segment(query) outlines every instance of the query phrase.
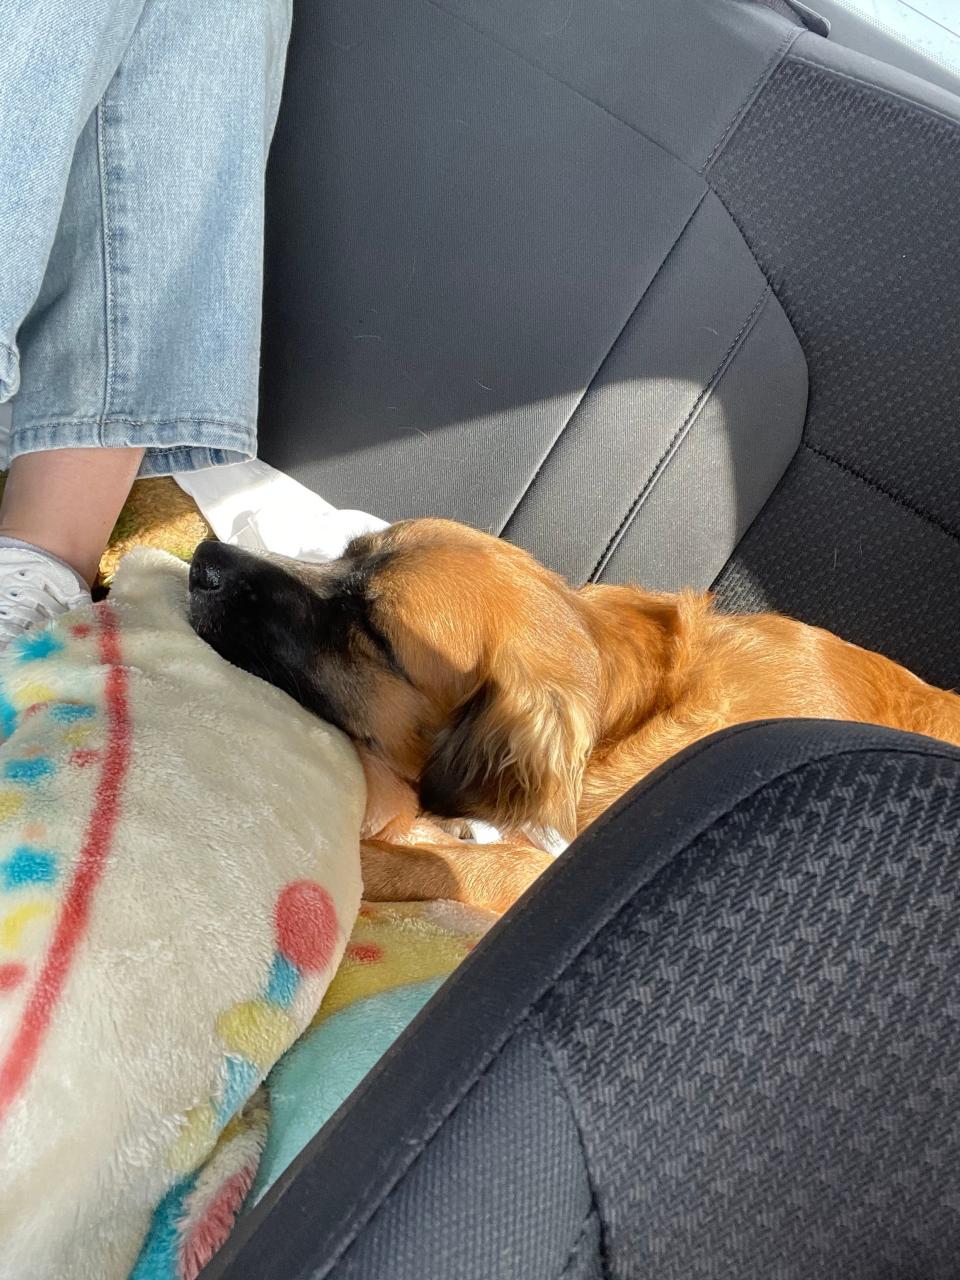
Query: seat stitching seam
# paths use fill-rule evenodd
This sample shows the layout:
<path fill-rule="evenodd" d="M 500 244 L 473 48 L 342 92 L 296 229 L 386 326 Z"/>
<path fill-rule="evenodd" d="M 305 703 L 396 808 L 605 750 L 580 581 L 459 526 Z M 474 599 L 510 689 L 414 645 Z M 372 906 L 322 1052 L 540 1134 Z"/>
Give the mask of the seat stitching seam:
<path fill-rule="evenodd" d="M 317 1272 L 319 1280 L 344 1258 L 357 1242 L 360 1233 L 383 1208 L 450 1118 L 487 1076 L 519 1029 L 529 1020 L 531 1010 L 593 943 L 599 934 L 629 909 L 637 895 L 649 884 L 649 880 L 637 886 L 625 901 L 605 915 L 572 955 L 548 978 L 544 986 L 504 1033 L 487 1061 L 470 1082 L 438 1117 L 430 1133 L 418 1147 L 409 1153 L 403 1166 L 398 1170 L 382 1198 L 371 1207 L 346 1240 L 333 1254 L 323 1272 Z M 806 760 L 764 780 L 694 834 L 673 857 L 679 857 L 767 788 L 798 775 L 808 768 L 855 756 L 896 755 L 901 758 L 910 757 L 958 762 L 959 755 L 925 749 L 894 749 L 889 746 L 844 748 Z M 594 843 L 615 818 L 622 819 L 639 803 L 648 801 L 651 790 L 643 789 L 632 801 L 591 826 L 588 843 Z M 740 731 L 707 741 L 695 755 L 686 757 L 687 761 L 716 748 L 718 741 L 724 742 L 756 728 L 756 723 L 740 726 Z M 528 901 L 513 917 L 515 925 L 532 909 Z M 664 869 L 666 863 L 653 873 L 652 880 Z"/>
<path fill-rule="evenodd" d="M 707 179 L 710 191 L 717 199 L 733 223 L 741 237 L 757 269 L 766 281 L 778 303 L 783 309 L 783 304 L 764 263 L 759 260 L 748 236 L 745 228 L 740 219 L 713 182 L 711 174 Z M 784 307 L 785 315 L 795 336 L 797 336 L 792 322 Z"/>
<path fill-rule="evenodd" d="M 772 293 L 770 286 L 766 285 L 692 407 L 671 438 L 620 522 L 614 530 L 588 577 L 588 581 L 594 581 L 603 570 L 625 534 L 696 420 L 718 385 L 737 351 L 751 330 Z"/>
<path fill-rule="evenodd" d="M 570 1268 L 577 1260 L 577 1256 L 594 1219 L 602 1226 L 602 1222 L 597 1208 L 592 1205 L 585 1217 L 577 1237 L 572 1246 L 569 1254 L 556 1280 L 563 1280 L 570 1272 Z M 605 1259 L 601 1253 L 602 1277 L 607 1274 L 605 1263 Z"/>
<path fill-rule="evenodd" d="M 597 1207 L 593 1204 L 585 1217 L 579 1233 L 559 1275 L 558 1280 L 563 1280 L 568 1274 L 573 1263 L 577 1262 L 577 1255 L 595 1218 L 600 1228 L 600 1236 L 602 1241 L 602 1221 Z M 607 1272 L 605 1253 L 602 1249 L 600 1259 L 602 1268 L 601 1276 L 606 1276 Z"/>
<path fill-rule="evenodd" d="M 803 445 L 807 450 L 863 483 L 897 505 L 933 527 L 956 543 L 960 540 L 960 535 L 947 524 L 936 516 L 915 505 L 880 482 L 869 477 L 853 466 L 819 447 L 803 440 Z"/>
<path fill-rule="evenodd" d="M 719 154 L 742 120 L 744 116 L 753 104 L 765 84 L 797 38 L 804 33 L 802 29 L 791 29 L 779 44 L 770 58 L 761 71 L 756 81 L 731 119 L 701 168 L 700 172 L 706 174 Z"/>
<path fill-rule="evenodd" d="M 597 1189 L 587 1154 L 584 1138 L 569 1092 L 562 1078 L 551 1047 L 546 1041 L 540 1027 L 533 1022 L 532 1011 L 524 1024 L 535 1038 L 547 1071 L 553 1082 L 556 1093 L 568 1111 L 575 1131 L 590 1195 L 590 1206 L 577 1236 L 570 1249 L 557 1279 L 563 1280 L 576 1256 L 590 1225 L 591 1219 L 596 1215 L 600 1228 L 600 1257 L 603 1276 L 607 1274 L 607 1261 L 602 1218 L 599 1208 Z"/>
<path fill-rule="evenodd" d="M 562 426 L 544 454 L 537 467 L 517 501 L 501 525 L 500 534 L 504 532 L 532 492 L 543 470 L 561 443 L 568 429 L 572 425 L 617 345 L 634 320 L 653 286 L 660 277 L 710 191 L 710 186 L 705 186 L 694 207 L 684 222 L 628 316 L 607 347 L 597 366 Z"/>

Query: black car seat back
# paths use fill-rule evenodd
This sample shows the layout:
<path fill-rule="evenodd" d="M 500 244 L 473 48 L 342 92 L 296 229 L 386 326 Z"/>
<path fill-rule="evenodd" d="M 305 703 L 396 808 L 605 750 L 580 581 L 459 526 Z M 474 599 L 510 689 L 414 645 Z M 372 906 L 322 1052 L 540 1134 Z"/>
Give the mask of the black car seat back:
<path fill-rule="evenodd" d="M 740 0 L 355 0 L 298 9 L 271 174 L 263 392 L 262 453 L 340 505 L 373 508 L 389 518 L 440 512 L 507 535 L 577 581 L 640 580 L 656 588 L 717 585 L 726 607 L 784 609 L 893 655 L 941 684 L 960 677 L 953 636 L 960 597 L 960 362 L 956 358 L 960 304 L 960 103 L 947 92 L 836 46 L 807 29 L 791 7 Z"/>
<path fill-rule="evenodd" d="M 734 221 L 710 189 L 706 171 L 803 26 L 746 0 L 650 0 L 621 4 L 532 0 L 360 0 L 298 8 L 271 172 L 261 441 L 263 455 L 341 505 L 371 508 L 389 518 L 440 512 L 516 539 L 577 580 L 641 576 L 653 585 L 711 582 L 779 479 L 799 443 L 806 405 L 806 366 L 800 346 Z"/>
<path fill-rule="evenodd" d="M 734 729 L 683 754 L 601 819 L 471 956 L 238 1231 L 208 1272 L 213 1280 L 577 1280 L 720 1280 L 732 1276 L 785 1280 L 953 1280 L 960 1243 L 960 1118 L 960 894 L 960 751 L 928 740 L 863 726 L 797 722 Z"/>

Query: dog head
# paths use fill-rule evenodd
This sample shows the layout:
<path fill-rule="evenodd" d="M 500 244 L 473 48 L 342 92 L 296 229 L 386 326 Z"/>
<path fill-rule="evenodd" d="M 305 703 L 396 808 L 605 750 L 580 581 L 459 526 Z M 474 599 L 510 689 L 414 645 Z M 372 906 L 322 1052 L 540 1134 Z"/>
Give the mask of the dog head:
<path fill-rule="evenodd" d="M 504 827 L 551 828 L 572 837 L 585 764 L 595 742 L 600 681 L 599 657 L 573 590 L 520 549 L 467 527 L 443 520 L 412 520 L 354 539 L 340 559 L 323 565 L 253 554 L 212 541 L 199 546 L 190 572 L 190 619 L 196 631 L 229 661 L 277 685 L 320 716 L 332 722 L 418 789 L 423 808 L 440 817 L 477 817 Z"/>

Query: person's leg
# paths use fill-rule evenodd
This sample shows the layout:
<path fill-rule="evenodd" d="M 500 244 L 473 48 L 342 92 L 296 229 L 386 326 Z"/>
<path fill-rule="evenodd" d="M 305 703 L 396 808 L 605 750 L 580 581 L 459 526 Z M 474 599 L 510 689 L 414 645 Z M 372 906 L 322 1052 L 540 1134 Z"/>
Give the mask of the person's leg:
<path fill-rule="evenodd" d="M 74 0 L 43 0 L 18 9 L 3 26 L 5 36 L 0 94 L 0 256 L 0 403 L 15 395 L 21 383 L 18 333 L 39 296 L 54 244 L 77 219 L 63 210 L 75 169 L 75 153 L 97 103 L 112 78 L 140 20 L 145 0 L 102 0 L 79 4 Z M 130 458 L 107 458 L 79 469 L 69 456 L 59 452 L 45 460 L 25 454 L 11 467 L 0 512 L 0 646 L 35 621 L 42 621 L 86 599 L 98 556 L 97 544 L 106 537 L 132 481 Z M 88 332 L 102 327 L 102 318 L 93 310 L 87 319 Z M 83 359 L 82 340 L 71 359 Z"/>
<path fill-rule="evenodd" d="M 266 154 L 278 106 L 291 0 L 223 0 L 199 7 L 190 0 L 127 0 L 80 6 L 81 10 L 124 10 L 113 15 L 112 72 L 87 73 L 85 84 L 101 96 L 78 100 L 69 143 L 34 132 L 30 146 L 40 168 L 58 160 L 64 175 L 55 191 L 48 182 L 39 212 L 22 200 L 0 209 L 0 243 L 6 221 L 13 230 L 64 206 L 58 230 L 30 243 L 30 268 L 17 291 L 0 287 L 0 400 L 22 386 L 13 406 L 10 481 L 0 513 L 0 537 L 14 537 L 64 561 L 88 581 L 134 477 L 240 460 L 254 455 L 262 272 L 262 210 Z M 49 62 L 65 41 L 59 0 L 48 0 L 49 22 L 29 37 Z M 44 113 L 66 71 L 53 68 L 28 86 Z M 79 47 L 96 46 L 90 16 L 75 19 Z M 0 541 L 0 597 L 4 597 L 5 551 Z M 50 252 L 41 286 L 35 265 Z M 56 110 L 47 131 L 56 135 Z M 24 318 L 32 287 L 35 303 Z"/>
<path fill-rule="evenodd" d="M 0 404 L 15 394 L 20 384 L 20 357 L 17 341 L 18 330 L 36 300 L 58 230 L 79 137 L 116 70 L 140 19 L 146 0 L 36 0 L 32 4 L 0 7 L 4 37 L 0 88 L 0 250 Z"/>
<path fill-rule="evenodd" d="M 62 217 L 39 297 L 20 329 L 21 390 L 13 404 L 11 455 L 68 447 L 138 448 L 146 451 L 139 473 L 153 475 L 242 460 L 255 454 L 261 306 L 264 181 L 268 146 L 279 101 L 291 0 L 216 0 L 145 0 L 137 27 L 77 144 Z"/>
<path fill-rule="evenodd" d="M 22 454 L 11 465 L 0 508 L 0 538 L 13 539 L 42 549 L 68 564 L 91 587 L 105 546 L 141 463 L 143 450 L 86 448 Z"/>

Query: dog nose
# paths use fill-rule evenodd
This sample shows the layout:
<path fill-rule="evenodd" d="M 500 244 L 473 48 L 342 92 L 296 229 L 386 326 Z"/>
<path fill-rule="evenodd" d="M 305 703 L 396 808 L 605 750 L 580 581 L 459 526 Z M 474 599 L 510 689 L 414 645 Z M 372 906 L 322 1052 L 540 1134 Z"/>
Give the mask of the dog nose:
<path fill-rule="evenodd" d="M 191 592 L 206 593 L 214 593 L 220 591 L 224 584 L 229 554 L 223 544 L 214 540 L 206 540 L 197 547 L 190 567 L 189 578 L 189 588 Z"/>

